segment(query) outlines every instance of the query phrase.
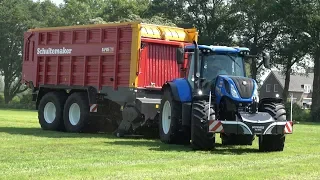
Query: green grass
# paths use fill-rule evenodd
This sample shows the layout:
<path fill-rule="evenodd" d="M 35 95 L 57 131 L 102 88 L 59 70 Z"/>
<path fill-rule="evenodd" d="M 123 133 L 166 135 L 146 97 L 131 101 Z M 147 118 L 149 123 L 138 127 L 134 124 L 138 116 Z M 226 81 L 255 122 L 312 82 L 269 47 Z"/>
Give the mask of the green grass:
<path fill-rule="evenodd" d="M 210 152 L 191 151 L 189 147 L 163 144 L 157 140 L 151 140 L 127 138 L 119 139 L 107 134 L 73 134 L 44 131 L 39 128 L 36 112 L 0 110 L 0 179 L 309 179 L 319 179 L 320 175 L 320 124 L 299 124 L 294 126 L 294 134 L 287 136 L 284 152 L 258 153 L 257 138 L 252 146 L 244 146 L 224 147 L 220 145 L 220 138 L 217 138 L 218 148 Z"/>

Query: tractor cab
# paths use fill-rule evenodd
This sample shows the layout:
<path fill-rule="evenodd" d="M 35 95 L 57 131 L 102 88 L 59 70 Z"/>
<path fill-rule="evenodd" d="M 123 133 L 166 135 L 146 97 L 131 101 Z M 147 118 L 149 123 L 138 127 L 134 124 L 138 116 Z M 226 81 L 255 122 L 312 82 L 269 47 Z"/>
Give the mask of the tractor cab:
<path fill-rule="evenodd" d="M 183 66 L 186 72 L 185 76 L 194 93 L 200 95 L 208 95 L 210 91 L 215 92 L 222 90 L 218 83 L 223 83 L 228 87 L 227 89 L 228 93 L 225 93 L 225 95 L 229 94 L 231 99 L 240 102 L 252 102 L 252 95 L 255 95 L 254 98 L 258 99 L 257 94 L 257 84 L 255 80 L 246 77 L 245 64 L 245 59 L 250 58 L 257 58 L 257 56 L 249 55 L 250 50 L 245 47 L 231 47 L 223 46 L 201 45 L 193 44 L 177 50 L 177 62 Z M 265 67 L 270 68 L 270 58 L 268 54 L 264 53 L 263 59 Z M 240 92 L 235 92 L 237 88 Z M 254 93 L 249 95 L 249 91 Z"/>
<path fill-rule="evenodd" d="M 203 93 L 208 94 L 211 89 L 215 85 L 217 77 L 220 75 L 244 77 L 246 76 L 245 67 L 245 60 L 244 62 L 245 55 L 249 54 L 249 48 L 235 48 L 223 46 L 214 46 L 200 45 L 198 46 L 199 50 L 198 58 L 195 57 L 194 49 L 195 49 L 194 45 L 190 46 L 186 46 L 184 50 L 186 54 L 187 60 L 188 61 L 184 62 L 188 70 L 186 75 L 189 82 L 192 88 L 194 88 L 194 84 L 195 76 L 198 75 L 202 85 L 203 85 Z M 195 69 L 194 67 L 196 59 L 199 60 L 196 73 L 194 73 Z"/>

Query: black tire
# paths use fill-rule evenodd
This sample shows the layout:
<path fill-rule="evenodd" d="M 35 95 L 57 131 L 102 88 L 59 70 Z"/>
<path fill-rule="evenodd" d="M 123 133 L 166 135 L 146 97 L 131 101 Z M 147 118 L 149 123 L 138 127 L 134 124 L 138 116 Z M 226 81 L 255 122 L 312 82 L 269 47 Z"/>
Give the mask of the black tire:
<path fill-rule="evenodd" d="M 188 132 L 184 131 L 179 122 L 182 116 L 182 107 L 181 103 L 174 100 L 171 92 L 170 89 L 165 89 L 163 97 L 161 101 L 160 113 L 159 122 L 159 133 L 160 139 L 163 143 L 170 144 L 186 144 L 190 143 L 190 131 Z M 166 121 L 163 116 L 165 103 L 169 103 L 171 112 L 171 116 L 169 117 L 171 120 L 169 127 L 167 131 L 163 130 L 166 129 L 163 125 L 167 123 L 164 122 Z"/>
<path fill-rule="evenodd" d="M 38 111 L 38 115 L 39 123 L 42 129 L 44 130 L 59 131 L 64 130 L 63 117 L 63 109 L 66 98 L 67 97 L 65 93 L 59 92 L 49 92 L 42 97 L 40 101 Z M 50 115 L 49 110 L 50 112 L 49 108 L 55 108 L 55 115 Z M 51 116 L 52 118 L 49 117 Z"/>
<path fill-rule="evenodd" d="M 82 132 L 84 131 L 89 122 L 90 115 L 89 117 L 90 110 L 88 97 L 86 93 L 81 93 L 77 92 L 70 95 L 67 100 L 64 107 L 64 124 L 67 132 L 77 133 Z M 75 118 L 71 118 L 70 120 L 69 115 L 70 109 L 71 107 L 71 111 L 75 112 L 80 109 L 80 113 L 74 113 L 75 117 Z M 78 118 L 75 116 L 79 116 L 79 118 Z M 75 109 L 74 111 L 72 110 Z"/>
<path fill-rule="evenodd" d="M 264 152 L 281 151 L 283 151 L 284 147 L 285 139 L 285 135 L 264 135 L 259 137 L 259 151 Z"/>
<path fill-rule="evenodd" d="M 252 143 L 254 139 L 254 135 L 243 135 L 229 134 L 221 133 L 221 138 L 223 146 L 224 145 L 252 145 Z"/>
<path fill-rule="evenodd" d="M 268 112 L 276 121 L 286 121 L 286 110 L 284 104 L 280 103 L 268 102 L 270 103 L 264 103 L 262 106 L 260 111 L 264 112 Z"/>
<path fill-rule="evenodd" d="M 207 119 L 209 111 L 209 103 L 204 101 L 198 101 L 194 102 L 192 107 L 191 132 L 191 140 L 192 148 L 195 150 L 210 150 L 214 148 L 215 146 L 215 135 L 214 133 L 210 133 L 208 132 L 209 128 L 209 124 Z M 211 105 L 210 115 L 211 119 L 215 119 L 215 114 L 214 107 Z"/>
<path fill-rule="evenodd" d="M 259 151 L 283 151 L 284 147 L 285 139 L 285 135 L 262 135 L 264 136 L 259 136 Z M 262 105 L 260 111 L 264 112 L 268 112 L 276 121 L 286 121 L 286 112 L 284 104 L 280 103 L 271 102 L 267 102 L 263 104 Z"/>

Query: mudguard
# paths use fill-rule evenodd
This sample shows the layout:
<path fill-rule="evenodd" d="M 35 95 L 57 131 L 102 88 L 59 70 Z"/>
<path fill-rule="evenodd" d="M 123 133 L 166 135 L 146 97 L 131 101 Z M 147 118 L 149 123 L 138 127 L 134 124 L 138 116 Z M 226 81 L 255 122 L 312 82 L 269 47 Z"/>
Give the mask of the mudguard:
<path fill-rule="evenodd" d="M 171 90 L 174 100 L 184 103 L 193 101 L 192 100 L 192 92 L 191 87 L 189 83 L 186 79 L 182 78 L 178 78 L 180 79 L 175 79 L 172 81 L 166 82 L 166 84 L 162 86 L 162 92 L 164 89 L 169 87 Z"/>
<path fill-rule="evenodd" d="M 283 103 L 283 100 L 280 98 L 264 98 L 260 99 L 258 107 L 259 111 L 261 111 L 263 105 L 266 103 L 274 102 L 275 103 Z"/>
<path fill-rule="evenodd" d="M 260 101 L 261 104 L 268 102 L 283 103 L 283 99 L 279 98 L 262 98 Z"/>

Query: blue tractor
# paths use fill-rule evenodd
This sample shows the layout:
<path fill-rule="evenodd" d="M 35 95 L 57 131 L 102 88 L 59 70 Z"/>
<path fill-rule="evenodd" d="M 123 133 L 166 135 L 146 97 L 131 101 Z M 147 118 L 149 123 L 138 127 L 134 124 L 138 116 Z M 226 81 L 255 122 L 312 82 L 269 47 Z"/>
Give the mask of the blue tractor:
<path fill-rule="evenodd" d="M 245 68 L 245 59 L 250 58 L 254 59 L 259 56 L 249 55 L 249 48 L 237 48 L 221 46 L 216 46 L 198 45 L 195 41 L 194 44 L 177 50 L 177 60 L 178 64 L 183 64 L 185 68 L 185 78 L 178 78 L 164 84 L 162 88 L 163 94 L 160 107 L 159 130 L 160 140 L 165 143 L 172 144 L 191 144 L 194 150 L 209 150 L 215 148 L 215 134 L 219 133 L 223 145 L 251 145 L 256 135 L 259 139 L 259 151 L 283 151 L 285 140 L 285 134 L 292 134 L 292 121 L 287 120 L 285 107 L 281 99 L 277 98 L 269 98 L 259 99 L 258 90 L 258 86 L 255 80 L 246 77 Z M 268 69 L 270 65 L 270 56 L 265 52 L 263 56 L 264 66 Z"/>

